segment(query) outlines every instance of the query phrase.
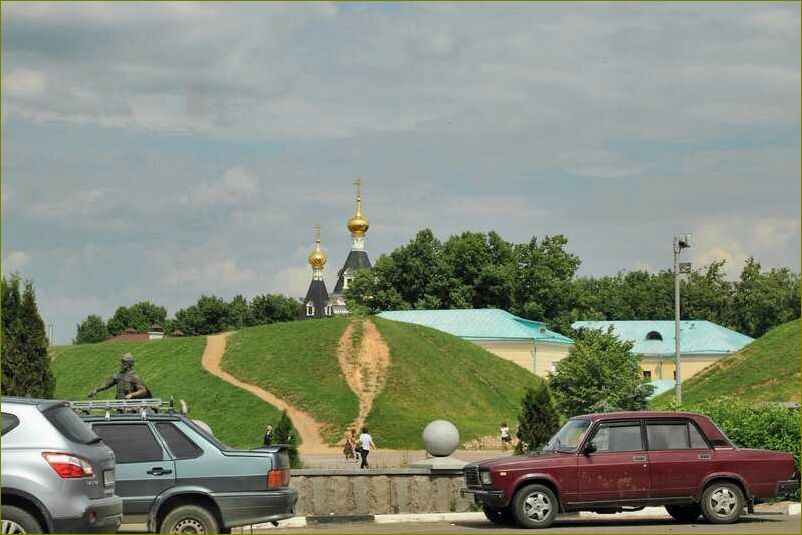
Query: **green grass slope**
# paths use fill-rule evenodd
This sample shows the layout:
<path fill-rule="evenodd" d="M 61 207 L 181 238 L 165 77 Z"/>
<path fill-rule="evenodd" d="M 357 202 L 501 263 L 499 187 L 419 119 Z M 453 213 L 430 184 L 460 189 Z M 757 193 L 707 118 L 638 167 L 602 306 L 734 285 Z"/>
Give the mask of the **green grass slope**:
<path fill-rule="evenodd" d="M 367 424 L 379 447 L 421 449 L 421 433 L 426 424 L 435 419 L 447 419 L 459 428 L 462 442 L 483 436 L 496 435 L 500 423 L 505 420 L 515 429 L 521 400 L 526 386 L 540 379 L 517 366 L 488 352 L 472 343 L 431 328 L 371 317 L 390 349 L 391 363 L 385 387 L 375 400 Z"/>
<path fill-rule="evenodd" d="M 735 397 L 740 401 L 751 403 L 771 401 L 800 401 L 800 321 L 796 320 L 776 327 L 738 352 L 721 360 L 683 383 L 683 404 L 692 405 L 714 398 L 726 395 Z M 655 398 L 650 405 L 655 408 L 664 408 L 674 399 L 673 390 Z"/>
<path fill-rule="evenodd" d="M 113 344 L 103 343 L 51 348 L 52 369 L 56 379 L 55 397 L 62 399 L 86 399 L 87 393 L 119 369 L 119 357 L 128 350 L 136 357 L 136 368 L 154 396 L 169 400 L 170 396 L 188 401 L 191 418 L 202 420 L 211 426 L 216 436 L 229 445 L 244 448 L 261 446 L 265 423 L 278 421 L 279 413 L 275 408 L 247 392 L 243 391 L 208 373 L 202 368 L 201 359 L 205 344 L 203 336 L 154 341 Z M 109 399 L 115 396 L 113 388 L 97 395 L 97 399 Z"/>
<path fill-rule="evenodd" d="M 326 426 L 321 433 L 325 440 L 335 443 L 340 439 L 346 426 L 357 417 L 359 409 L 358 399 L 348 385 L 342 373 L 336 356 L 337 344 L 349 320 L 344 318 L 329 318 L 325 319 L 280 323 L 243 329 L 229 338 L 222 364 L 223 369 L 243 381 L 258 385 L 306 411 Z"/>

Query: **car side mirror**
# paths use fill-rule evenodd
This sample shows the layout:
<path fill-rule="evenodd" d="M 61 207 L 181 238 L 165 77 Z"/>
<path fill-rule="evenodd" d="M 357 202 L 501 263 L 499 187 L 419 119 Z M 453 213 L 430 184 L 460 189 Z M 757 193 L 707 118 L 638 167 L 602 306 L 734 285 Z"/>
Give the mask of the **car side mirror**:
<path fill-rule="evenodd" d="M 583 449 L 583 454 L 588 455 L 597 451 L 597 447 L 595 443 L 591 441 L 587 443 Z"/>

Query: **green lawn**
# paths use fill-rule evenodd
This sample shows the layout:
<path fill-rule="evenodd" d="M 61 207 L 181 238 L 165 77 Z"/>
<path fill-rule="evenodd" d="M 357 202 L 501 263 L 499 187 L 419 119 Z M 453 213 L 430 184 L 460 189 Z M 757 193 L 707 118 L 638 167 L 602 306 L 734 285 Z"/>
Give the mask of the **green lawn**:
<path fill-rule="evenodd" d="M 339 365 L 336 354 L 337 344 L 349 320 L 344 318 L 328 318 L 324 319 L 281 323 L 244 329 L 230 336 L 222 365 L 224 369 L 241 380 L 258 385 L 306 411 L 326 426 L 321 433 L 324 439 L 333 443 L 338 442 L 347 426 L 358 414 L 358 399 L 346 382 Z"/>
<path fill-rule="evenodd" d="M 382 319 L 372 318 L 390 348 L 391 362 L 388 378 L 384 389 L 379 395 L 367 420 L 367 424 L 379 447 L 396 448 L 421 448 L 421 432 L 427 423 L 436 419 L 447 419 L 458 427 L 463 442 L 479 437 L 497 434 L 500 423 L 505 420 L 515 429 L 521 400 L 526 385 L 541 380 L 513 363 L 500 358 L 471 343 L 454 336 L 426 327 Z"/>
<path fill-rule="evenodd" d="M 249 393 L 232 386 L 208 373 L 202 368 L 201 359 L 205 343 L 203 336 L 145 342 L 89 344 L 51 348 L 52 367 L 56 380 L 56 397 L 69 400 L 85 399 L 89 391 L 118 370 L 120 356 L 128 350 L 135 356 L 137 371 L 155 396 L 168 400 L 172 394 L 176 399 L 185 399 L 189 405 L 191 417 L 209 423 L 218 439 L 234 447 L 256 447 L 261 445 L 263 429 L 267 421 L 275 423 L 280 415 L 276 409 Z M 115 392 L 113 388 L 97 395 L 98 399 L 114 398 Z"/>
<path fill-rule="evenodd" d="M 728 395 L 748 403 L 771 401 L 800 401 L 800 321 L 796 320 L 776 327 L 737 353 L 723 359 L 683 383 L 683 404 L 693 405 L 715 397 Z M 668 392 L 654 399 L 651 405 L 655 408 L 664 408 L 674 399 L 673 392 Z"/>

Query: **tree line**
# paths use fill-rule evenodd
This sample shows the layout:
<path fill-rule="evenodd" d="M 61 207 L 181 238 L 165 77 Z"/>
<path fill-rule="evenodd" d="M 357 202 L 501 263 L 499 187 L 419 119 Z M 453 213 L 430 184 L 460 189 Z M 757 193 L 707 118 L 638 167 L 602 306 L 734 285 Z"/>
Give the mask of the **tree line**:
<path fill-rule="evenodd" d="M 153 326 L 158 325 L 169 335 L 204 335 L 251 326 L 294 320 L 301 316 L 302 308 L 300 301 L 280 294 L 264 294 L 255 296 L 249 300 L 240 294 L 227 301 L 217 296 L 203 295 L 193 304 L 176 312 L 173 318 L 168 318 L 166 308 L 147 301 L 141 301 L 129 306 L 119 306 L 113 316 L 106 321 L 97 315 L 90 315 L 77 325 L 76 336 L 73 341 L 76 344 L 100 342 L 120 334 L 129 329 L 142 333 L 148 332 Z"/>
<path fill-rule="evenodd" d="M 571 324 L 578 320 L 653 320 L 674 318 L 674 276 L 672 270 L 662 270 L 655 273 L 644 270 L 622 271 L 614 275 L 596 277 L 576 276 L 582 260 L 567 249 L 567 239 L 562 235 L 534 237 L 527 243 L 517 244 L 505 240 L 496 233 L 463 232 L 440 242 L 429 229 L 423 229 L 405 245 L 379 257 L 372 269 L 358 271 L 346 293 L 349 306 L 356 312 L 376 313 L 386 310 L 411 309 L 500 308 L 525 318 L 540 321 L 560 332 L 569 334 Z M 693 269 L 681 282 L 681 315 L 683 319 L 708 320 L 756 338 L 772 327 L 800 317 L 800 277 L 788 268 L 763 269 L 757 260 L 751 257 L 745 263 L 738 279 L 730 280 L 725 276 L 723 260 Z"/>

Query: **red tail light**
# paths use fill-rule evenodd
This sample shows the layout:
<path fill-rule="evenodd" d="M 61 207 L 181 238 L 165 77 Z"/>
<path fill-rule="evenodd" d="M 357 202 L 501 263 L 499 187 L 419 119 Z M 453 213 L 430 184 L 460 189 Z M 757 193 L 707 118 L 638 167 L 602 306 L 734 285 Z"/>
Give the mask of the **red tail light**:
<path fill-rule="evenodd" d="M 61 478 L 66 479 L 93 477 L 94 473 L 91 464 L 87 461 L 77 456 L 65 453 L 51 452 L 43 452 L 42 455 L 46 461 L 56 472 Z"/>
<path fill-rule="evenodd" d="M 290 471 L 287 469 L 278 469 L 274 470 L 270 470 L 267 475 L 267 484 L 268 488 L 285 487 L 289 485 L 290 477 Z"/>

